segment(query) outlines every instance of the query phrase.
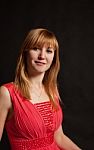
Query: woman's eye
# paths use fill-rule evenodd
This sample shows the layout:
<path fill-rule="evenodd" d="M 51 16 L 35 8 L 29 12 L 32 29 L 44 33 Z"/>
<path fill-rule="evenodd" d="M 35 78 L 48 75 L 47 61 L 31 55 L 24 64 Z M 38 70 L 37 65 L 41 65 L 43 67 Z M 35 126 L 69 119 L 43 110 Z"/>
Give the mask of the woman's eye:
<path fill-rule="evenodd" d="M 41 49 L 37 47 L 33 47 L 35 48 L 31 48 L 35 51 L 41 50 Z"/>
<path fill-rule="evenodd" d="M 47 53 L 52 53 L 53 51 L 54 50 L 47 49 Z"/>
<path fill-rule="evenodd" d="M 34 48 L 32 49 L 36 51 L 40 49 L 36 47 L 34 47 Z"/>

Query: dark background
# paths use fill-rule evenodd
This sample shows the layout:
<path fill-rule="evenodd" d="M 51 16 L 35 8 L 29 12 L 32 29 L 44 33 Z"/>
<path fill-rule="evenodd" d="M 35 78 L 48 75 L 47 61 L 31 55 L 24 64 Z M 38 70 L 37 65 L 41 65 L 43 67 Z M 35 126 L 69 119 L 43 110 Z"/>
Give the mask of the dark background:
<path fill-rule="evenodd" d="M 63 127 L 65 134 L 69 136 L 72 140 L 84 150 L 94 150 L 94 3 L 89 0 L 60 0 L 56 1 L 52 0 L 36 0 L 18 1 L 4 0 L 0 2 L 0 86 L 4 83 L 12 81 L 14 77 L 15 70 L 18 53 L 24 38 L 28 31 L 33 28 L 42 27 L 46 28 L 54 32 L 58 39 L 60 46 L 60 53 L 61 69 L 58 77 L 60 93 L 62 100 L 64 104 L 63 108 L 64 116 Z M 4 133 L 1 144 L 0 150 L 9 149 L 9 144 L 7 136 L 5 130 Z"/>

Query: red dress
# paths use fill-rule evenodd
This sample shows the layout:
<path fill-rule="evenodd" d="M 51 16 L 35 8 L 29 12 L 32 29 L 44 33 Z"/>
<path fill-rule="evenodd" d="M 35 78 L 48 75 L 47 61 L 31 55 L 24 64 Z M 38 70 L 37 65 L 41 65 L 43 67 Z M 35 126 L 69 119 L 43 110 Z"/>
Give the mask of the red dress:
<path fill-rule="evenodd" d="M 13 83 L 4 84 L 4 86 L 8 89 L 10 94 L 13 107 L 13 114 L 10 120 L 7 121 L 5 125 L 9 139 L 11 147 L 12 150 L 60 150 L 60 149 L 57 145 L 54 140 L 54 133 L 58 128 L 62 122 L 62 111 L 59 105 L 58 103 L 58 105 L 59 109 L 57 111 L 52 109 L 52 106 L 50 101 L 43 102 L 35 104 L 31 103 L 31 102 L 21 95 L 20 91 L 16 90 L 15 91 L 15 87 Z"/>

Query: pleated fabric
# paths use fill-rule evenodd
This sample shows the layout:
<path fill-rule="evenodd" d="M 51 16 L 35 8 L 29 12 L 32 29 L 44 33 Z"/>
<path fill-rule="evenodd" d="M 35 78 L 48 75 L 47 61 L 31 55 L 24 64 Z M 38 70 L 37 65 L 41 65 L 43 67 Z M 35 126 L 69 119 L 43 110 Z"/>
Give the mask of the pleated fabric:
<path fill-rule="evenodd" d="M 62 110 L 59 104 L 59 102 L 57 102 L 58 108 L 58 110 L 54 110 L 50 101 L 50 100 L 48 101 L 34 104 L 23 96 L 22 95 L 19 90 L 18 91 L 13 83 L 6 83 L 8 84 L 4 84 L 4 85 L 8 90 L 10 94 L 13 107 L 13 114 L 11 118 L 11 119 L 7 120 L 5 125 L 9 139 L 11 147 L 11 150 L 60 150 L 60 149 L 57 145 L 54 139 L 54 133 L 58 128 L 62 122 L 63 117 Z"/>

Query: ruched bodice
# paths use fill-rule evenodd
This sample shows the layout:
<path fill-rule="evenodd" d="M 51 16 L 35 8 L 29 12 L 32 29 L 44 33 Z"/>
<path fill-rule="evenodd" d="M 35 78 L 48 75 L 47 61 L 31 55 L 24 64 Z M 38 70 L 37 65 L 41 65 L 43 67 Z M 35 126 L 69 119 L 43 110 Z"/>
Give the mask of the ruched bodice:
<path fill-rule="evenodd" d="M 13 107 L 13 114 L 10 120 L 7 121 L 5 126 L 6 128 L 12 150 L 59 150 L 59 149 L 54 140 L 54 133 L 58 128 L 62 122 L 62 111 L 60 107 L 58 102 L 57 101 L 58 108 L 57 110 L 53 109 L 51 102 L 49 101 L 33 104 L 32 102 L 21 95 L 20 91 L 18 91 L 15 87 L 13 83 L 9 83 L 4 85 L 9 91 L 10 94 Z"/>

